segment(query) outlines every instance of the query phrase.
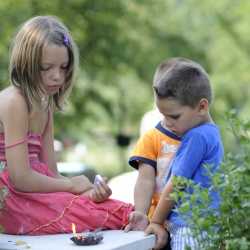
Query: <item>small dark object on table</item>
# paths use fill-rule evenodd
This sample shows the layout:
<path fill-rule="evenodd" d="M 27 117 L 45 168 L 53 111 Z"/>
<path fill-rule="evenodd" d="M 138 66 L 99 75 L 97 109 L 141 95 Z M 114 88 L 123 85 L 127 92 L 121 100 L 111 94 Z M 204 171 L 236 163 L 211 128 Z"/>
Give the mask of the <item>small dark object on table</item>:
<path fill-rule="evenodd" d="M 103 239 L 103 238 L 102 234 L 100 234 L 93 232 L 89 232 L 81 235 L 71 237 L 70 239 L 77 245 L 85 246 L 90 245 L 95 245 L 102 241 Z"/>

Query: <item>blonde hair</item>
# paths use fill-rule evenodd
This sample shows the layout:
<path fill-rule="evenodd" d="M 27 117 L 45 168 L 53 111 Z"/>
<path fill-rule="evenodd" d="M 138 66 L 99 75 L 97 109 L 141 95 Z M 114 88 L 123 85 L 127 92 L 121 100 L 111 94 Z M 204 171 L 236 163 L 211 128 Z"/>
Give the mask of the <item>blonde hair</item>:
<path fill-rule="evenodd" d="M 33 109 L 31 105 L 35 102 L 41 103 L 44 92 L 43 92 L 41 76 L 41 64 L 43 48 L 50 44 L 55 44 L 59 46 L 64 46 L 68 49 L 69 61 L 66 73 L 65 83 L 58 93 L 54 94 L 50 100 L 50 104 L 53 103 L 56 108 L 60 110 L 65 99 L 65 96 L 68 95 L 71 90 L 72 84 L 78 65 L 78 61 L 79 57 L 77 48 L 68 29 L 58 18 L 51 16 L 37 16 L 30 19 L 23 24 L 13 40 L 11 51 L 9 71 L 11 83 L 15 86 L 20 89 L 26 100 L 29 110 Z"/>

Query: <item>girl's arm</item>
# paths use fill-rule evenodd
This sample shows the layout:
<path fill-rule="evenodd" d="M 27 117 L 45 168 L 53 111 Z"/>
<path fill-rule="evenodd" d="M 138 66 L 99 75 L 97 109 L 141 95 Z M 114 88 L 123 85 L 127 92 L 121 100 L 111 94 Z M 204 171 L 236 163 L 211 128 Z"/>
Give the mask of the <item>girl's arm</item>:
<path fill-rule="evenodd" d="M 54 174 L 54 178 L 61 179 L 70 180 L 73 185 L 72 190 L 73 193 L 83 193 L 95 187 L 93 185 L 86 176 L 82 175 L 69 178 L 63 176 L 58 172 L 54 148 L 54 130 L 53 113 L 52 111 L 48 111 L 48 115 L 49 115 L 47 123 L 42 135 L 42 147 L 40 156 L 40 160 L 45 163 Z"/>
<path fill-rule="evenodd" d="M 70 179 L 57 179 L 43 175 L 35 171 L 30 167 L 28 155 L 28 150 L 27 141 L 12 147 L 8 148 L 8 146 L 13 145 L 27 138 L 27 133 L 29 129 L 29 117 L 27 107 L 23 97 L 20 95 L 14 95 L 5 102 L 1 118 L 4 128 L 6 152 L 7 166 L 11 182 L 15 188 L 21 191 L 28 192 L 52 192 L 67 191 L 71 192 L 73 185 Z"/>
<path fill-rule="evenodd" d="M 42 136 L 42 147 L 40 155 L 40 160 L 45 163 L 54 174 L 56 178 L 63 178 L 62 174 L 61 176 L 57 169 L 57 165 L 55 156 L 54 143 L 54 128 L 53 123 L 54 125 L 53 116 L 53 111 L 51 110 L 49 111 L 48 112 L 48 120 L 45 126 Z"/>

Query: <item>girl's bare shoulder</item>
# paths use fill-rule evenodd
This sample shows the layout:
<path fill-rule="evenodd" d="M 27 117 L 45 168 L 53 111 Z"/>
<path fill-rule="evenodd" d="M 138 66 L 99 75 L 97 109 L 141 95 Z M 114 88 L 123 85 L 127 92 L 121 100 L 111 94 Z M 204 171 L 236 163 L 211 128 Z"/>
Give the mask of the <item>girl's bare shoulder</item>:
<path fill-rule="evenodd" d="M 27 113 L 27 105 L 25 99 L 20 92 L 16 87 L 11 86 L 6 88 L 0 92 L 0 117 L 2 120 L 4 116 L 11 113 L 13 115 L 23 113 Z"/>

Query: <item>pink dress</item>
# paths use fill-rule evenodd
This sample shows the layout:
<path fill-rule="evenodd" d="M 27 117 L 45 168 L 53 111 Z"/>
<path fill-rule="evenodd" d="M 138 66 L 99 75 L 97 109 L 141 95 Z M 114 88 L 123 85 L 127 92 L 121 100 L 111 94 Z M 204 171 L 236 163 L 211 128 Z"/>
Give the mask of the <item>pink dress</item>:
<path fill-rule="evenodd" d="M 9 179 L 9 174 L 6 165 L 4 135 L 0 133 L 0 161 L 4 167 L 0 170 L 0 192 L 2 191 L 2 195 L 0 194 L 0 228 L 3 228 L 4 233 L 13 234 L 40 235 L 45 234 L 72 233 L 71 225 L 75 222 L 77 232 L 82 232 L 85 230 L 94 230 L 98 228 L 107 229 L 122 229 L 127 223 L 129 214 L 133 209 L 132 205 L 117 200 L 109 199 L 101 203 L 95 203 L 87 197 L 83 195 L 77 195 L 67 192 L 41 193 L 34 193 L 20 192 L 14 188 Z M 27 135 L 29 155 L 30 165 L 32 169 L 42 174 L 53 177 L 53 173 L 49 170 L 48 166 L 40 161 L 38 156 L 41 149 L 41 136 L 31 133 Z"/>

